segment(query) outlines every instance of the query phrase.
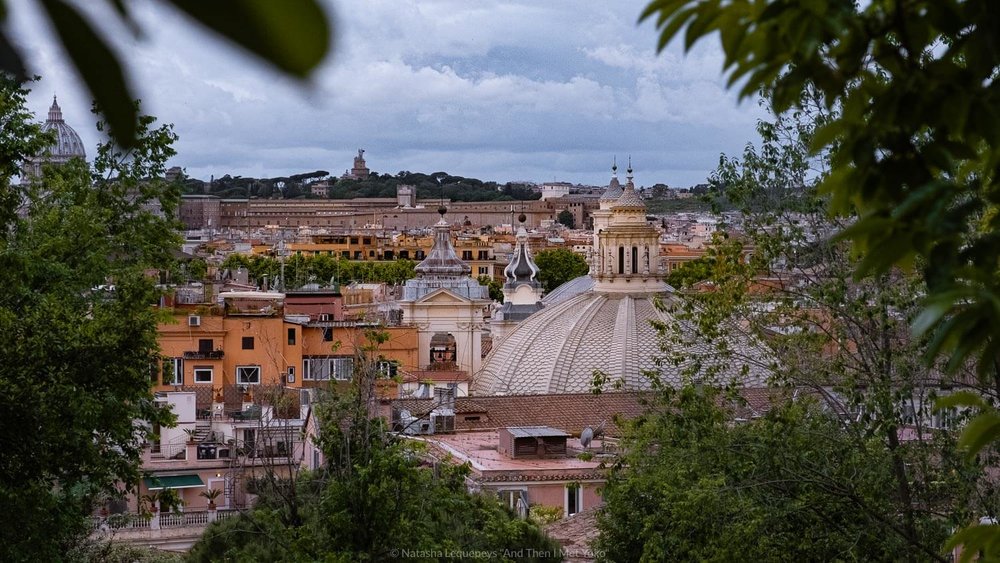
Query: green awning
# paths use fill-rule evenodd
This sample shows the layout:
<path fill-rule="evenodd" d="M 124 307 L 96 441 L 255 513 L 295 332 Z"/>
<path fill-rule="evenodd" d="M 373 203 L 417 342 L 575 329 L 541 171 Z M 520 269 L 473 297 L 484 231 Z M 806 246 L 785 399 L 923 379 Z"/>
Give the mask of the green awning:
<path fill-rule="evenodd" d="M 205 486 L 203 482 L 199 476 L 195 474 L 188 474 L 184 475 L 164 476 L 144 478 L 144 483 L 149 490 L 195 488 Z"/>

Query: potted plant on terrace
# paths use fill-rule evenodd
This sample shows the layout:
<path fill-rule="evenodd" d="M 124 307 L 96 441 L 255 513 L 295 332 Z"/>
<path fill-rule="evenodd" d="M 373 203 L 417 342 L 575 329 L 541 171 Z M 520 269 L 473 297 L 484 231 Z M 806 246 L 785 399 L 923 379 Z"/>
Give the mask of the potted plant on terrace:
<path fill-rule="evenodd" d="M 216 510 L 215 499 L 221 495 L 222 491 L 218 489 L 210 489 L 199 494 L 203 497 L 209 501 L 208 506 L 208 510 Z"/>

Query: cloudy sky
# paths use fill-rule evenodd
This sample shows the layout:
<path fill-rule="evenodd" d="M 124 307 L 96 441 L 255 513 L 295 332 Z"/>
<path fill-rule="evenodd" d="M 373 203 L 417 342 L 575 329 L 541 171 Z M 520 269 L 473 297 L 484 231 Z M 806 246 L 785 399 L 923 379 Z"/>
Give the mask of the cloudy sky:
<path fill-rule="evenodd" d="M 367 0 L 363 2 L 330 2 L 336 28 L 335 48 L 309 88 L 283 78 L 189 23 L 184 16 L 156 2 L 133 2 L 146 37 L 135 41 L 118 25 L 104 24 L 132 73 L 132 83 L 147 112 L 173 124 L 180 138 L 173 164 L 184 167 L 191 176 L 206 179 L 211 175 L 273 176 L 322 169 L 338 175 L 348 168 L 357 149 L 364 147 L 369 167 L 380 172 L 439 171 L 501 182 L 519 180 L 606 183 L 612 158 L 632 155 L 637 184 L 687 186 L 704 180 L 722 153 L 735 154 L 756 137 L 753 126 L 764 115 L 753 100 L 740 102 L 724 86 L 719 48 L 706 42 L 685 56 L 677 44 L 656 56 L 656 34 L 651 24 L 636 25 L 644 0 L 584 1 Z M 11 2 L 9 24 L 40 81 L 28 98 L 32 109 L 42 118 L 56 93 L 67 121 L 82 135 L 90 156 L 98 140 L 89 111 L 90 101 L 32 2 Z M 114 20 L 91 6 L 89 14 L 97 23 Z"/>

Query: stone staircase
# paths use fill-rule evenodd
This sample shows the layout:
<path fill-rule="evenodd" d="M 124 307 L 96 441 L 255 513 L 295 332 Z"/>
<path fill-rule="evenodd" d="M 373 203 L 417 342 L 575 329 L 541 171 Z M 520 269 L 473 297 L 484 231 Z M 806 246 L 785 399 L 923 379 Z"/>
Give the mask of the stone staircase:
<path fill-rule="evenodd" d="M 198 421 L 196 424 L 195 431 L 193 435 L 193 441 L 196 443 L 202 443 L 212 436 L 211 422 L 207 421 Z"/>

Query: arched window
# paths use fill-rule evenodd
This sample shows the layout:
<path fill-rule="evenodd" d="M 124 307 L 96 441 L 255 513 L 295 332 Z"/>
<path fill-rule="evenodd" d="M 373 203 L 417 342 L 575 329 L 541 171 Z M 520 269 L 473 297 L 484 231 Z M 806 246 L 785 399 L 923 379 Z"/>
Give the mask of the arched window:
<path fill-rule="evenodd" d="M 625 251 L 624 247 L 620 246 L 619 248 L 618 265 L 619 274 L 625 274 L 624 260 L 625 256 Z"/>
<path fill-rule="evenodd" d="M 633 246 L 631 250 L 631 274 L 638 274 L 638 247 Z"/>
<path fill-rule="evenodd" d="M 432 367 L 445 367 L 452 366 L 456 363 L 457 355 L 457 351 L 456 340 L 452 334 L 438 332 L 433 335 L 430 344 L 430 363 Z"/>

